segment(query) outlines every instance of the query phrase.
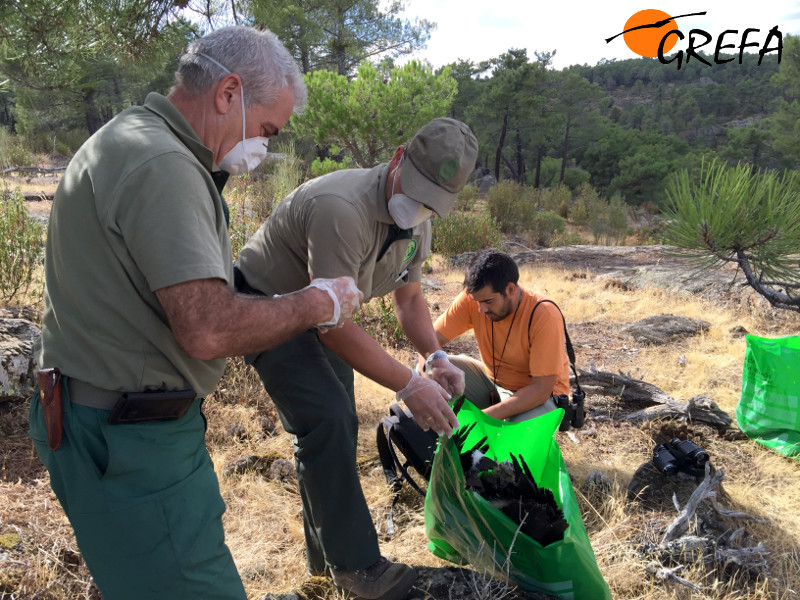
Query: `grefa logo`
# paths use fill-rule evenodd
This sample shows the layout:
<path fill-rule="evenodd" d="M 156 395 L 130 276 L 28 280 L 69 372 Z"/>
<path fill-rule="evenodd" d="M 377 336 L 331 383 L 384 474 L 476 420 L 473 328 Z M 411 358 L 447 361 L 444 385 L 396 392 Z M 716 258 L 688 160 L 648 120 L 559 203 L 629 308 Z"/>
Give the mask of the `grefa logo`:
<path fill-rule="evenodd" d="M 766 54 L 777 52 L 777 62 L 780 64 L 783 46 L 783 35 L 776 24 L 765 35 L 757 28 L 747 28 L 741 31 L 734 29 L 727 29 L 719 33 L 714 44 L 710 45 L 716 37 L 701 29 L 692 28 L 688 33 L 688 46 L 685 51 L 680 49 L 674 56 L 668 58 L 664 55 L 671 51 L 679 40 L 685 40 L 687 36 L 678 27 L 675 20 L 705 15 L 706 11 L 680 15 L 673 17 L 663 11 L 655 9 L 645 9 L 635 13 L 626 22 L 622 32 L 606 39 L 606 44 L 621 36 L 628 48 L 638 55 L 646 57 L 657 57 L 662 64 L 676 63 L 678 69 L 693 58 L 710 67 L 713 63 L 697 52 L 702 49 L 708 55 L 713 51 L 712 59 L 714 64 L 722 64 L 733 61 L 736 57 L 723 57 L 719 55 L 738 49 L 738 63 L 741 64 L 743 55 L 746 49 L 759 47 L 759 67 Z"/>

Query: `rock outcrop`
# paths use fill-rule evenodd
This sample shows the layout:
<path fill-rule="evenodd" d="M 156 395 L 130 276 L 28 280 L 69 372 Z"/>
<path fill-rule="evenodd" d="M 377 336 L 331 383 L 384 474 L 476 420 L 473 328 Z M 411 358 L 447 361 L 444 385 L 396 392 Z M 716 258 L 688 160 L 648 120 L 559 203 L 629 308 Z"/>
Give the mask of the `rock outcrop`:
<path fill-rule="evenodd" d="M 33 356 L 33 346 L 41 332 L 38 326 L 26 319 L 13 317 L 14 313 L 4 309 L 0 314 L 0 402 L 11 400 L 28 398 L 33 392 L 35 381 L 35 366 Z"/>

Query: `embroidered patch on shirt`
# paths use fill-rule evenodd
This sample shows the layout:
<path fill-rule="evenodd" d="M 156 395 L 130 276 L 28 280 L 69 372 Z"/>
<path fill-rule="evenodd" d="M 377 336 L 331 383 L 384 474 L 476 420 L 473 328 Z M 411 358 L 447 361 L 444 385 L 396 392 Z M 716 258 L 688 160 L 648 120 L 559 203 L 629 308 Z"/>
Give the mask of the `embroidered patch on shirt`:
<path fill-rule="evenodd" d="M 413 258 L 416 253 L 418 245 L 416 240 L 412 239 L 409 243 L 403 260 L 403 264 L 409 261 Z"/>

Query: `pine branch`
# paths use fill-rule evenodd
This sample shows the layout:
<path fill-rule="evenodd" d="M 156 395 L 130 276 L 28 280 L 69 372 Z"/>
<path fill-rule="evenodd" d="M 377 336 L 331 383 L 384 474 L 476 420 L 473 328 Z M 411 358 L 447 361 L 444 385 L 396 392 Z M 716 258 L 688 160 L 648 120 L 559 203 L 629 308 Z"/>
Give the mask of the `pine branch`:
<path fill-rule="evenodd" d="M 758 293 L 767 299 L 773 307 L 800 312 L 800 296 L 793 296 L 786 292 L 783 292 L 771 286 L 783 285 L 784 289 L 800 289 L 800 285 L 794 284 L 789 285 L 763 282 L 761 277 L 756 275 L 751 264 L 751 257 L 742 250 L 737 250 L 736 255 L 737 262 L 745 276 L 747 283 Z"/>

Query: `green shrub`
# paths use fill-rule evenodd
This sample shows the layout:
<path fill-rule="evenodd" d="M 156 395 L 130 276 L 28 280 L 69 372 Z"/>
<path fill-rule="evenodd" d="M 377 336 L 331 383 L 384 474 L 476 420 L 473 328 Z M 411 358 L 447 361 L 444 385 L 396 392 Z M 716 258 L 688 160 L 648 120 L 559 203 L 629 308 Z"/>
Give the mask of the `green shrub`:
<path fill-rule="evenodd" d="M 563 231 L 565 232 L 556 233 L 550 241 L 549 247 L 556 247 L 577 245 L 581 245 L 585 243 L 580 234 L 574 231 Z"/>
<path fill-rule="evenodd" d="M 568 220 L 570 211 L 570 206 L 568 201 L 562 200 L 561 204 L 558 207 L 557 211 L 558 215 L 562 217 L 563 219 Z"/>
<path fill-rule="evenodd" d="M 541 162 L 539 176 L 539 185 L 544 188 L 547 188 L 558 183 L 558 179 L 560 174 L 561 164 L 561 159 L 545 156 Z M 535 169 L 531 169 L 527 174 L 526 180 L 529 185 L 534 185 L 536 174 Z"/>
<path fill-rule="evenodd" d="M 262 224 L 263 220 L 258 217 L 255 212 L 247 206 L 246 195 L 243 190 L 235 187 L 226 191 L 225 197 L 228 205 L 230 222 L 229 227 L 229 233 L 233 259 L 238 259 L 242 249 L 247 242 Z"/>
<path fill-rule="evenodd" d="M 6 129 L 0 127 L 0 168 L 4 168 L 24 166 L 32 166 L 35 160 L 34 155 L 27 146 L 24 138 L 20 136 L 9 133 Z"/>
<path fill-rule="evenodd" d="M 580 197 L 576 200 L 576 204 L 570 215 L 572 223 L 578 226 L 584 226 L 588 221 L 588 213 L 584 199 Z"/>
<path fill-rule="evenodd" d="M 502 235 L 495 219 L 489 215 L 465 213 L 455 211 L 445 218 L 433 220 L 433 230 L 432 251 L 449 257 L 466 252 L 472 252 L 489 247 L 499 247 L 502 241 Z"/>
<path fill-rule="evenodd" d="M 572 199 L 572 193 L 570 189 L 563 185 L 559 185 L 551 189 L 541 191 L 539 195 L 540 201 L 538 205 L 548 211 L 557 211 L 563 202 L 569 203 Z"/>
<path fill-rule="evenodd" d="M 391 297 L 372 298 L 368 303 L 363 304 L 360 311 L 354 315 L 353 321 L 373 337 L 380 341 L 383 345 L 398 346 L 405 337 L 396 315 Z"/>
<path fill-rule="evenodd" d="M 254 211 L 259 219 L 265 220 L 279 203 L 304 181 L 305 175 L 301 161 L 297 153 L 294 142 L 288 141 L 274 148 L 279 157 L 264 162 L 253 174 L 252 194 Z"/>
<path fill-rule="evenodd" d="M 588 225 L 590 221 L 601 216 L 607 206 L 606 201 L 600 197 L 597 192 L 590 184 L 586 183 L 579 187 L 575 210 L 573 211 L 572 220 L 574 224 L 579 226 Z"/>
<path fill-rule="evenodd" d="M 563 183 L 572 190 L 576 190 L 582 185 L 588 183 L 590 177 L 590 173 L 578 167 L 568 167 L 565 172 Z"/>
<path fill-rule="evenodd" d="M 339 161 L 327 157 L 321 162 L 319 158 L 315 158 L 311 166 L 311 172 L 313 177 L 317 177 L 340 170 L 354 168 L 353 160 L 349 156 L 345 156 L 343 160 Z"/>
<path fill-rule="evenodd" d="M 617 245 L 624 245 L 630 230 L 628 223 L 628 218 L 629 206 L 620 196 L 615 196 L 609 201 L 608 218 L 608 223 L 609 241 Z"/>
<path fill-rule="evenodd" d="M 30 217 L 22 193 L 18 191 L 2 193 L 0 209 L 0 297 L 6 302 L 10 302 L 17 294 L 27 292 L 32 282 L 35 270 L 42 262 L 44 229 L 41 223 Z"/>
<path fill-rule="evenodd" d="M 517 233 L 527 230 L 538 208 L 538 192 L 532 188 L 527 188 L 511 181 L 505 180 L 492 187 L 487 194 L 487 204 L 490 214 L 496 221 L 504 233 Z"/>
<path fill-rule="evenodd" d="M 473 210 L 479 197 L 479 191 L 477 187 L 473 185 L 467 185 L 458 193 L 454 208 L 457 211 L 469 211 Z"/>
<path fill-rule="evenodd" d="M 627 236 L 629 231 L 627 218 L 628 206 L 621 197 L 617 196 L 608 201 L 598 198 L 589 211 L 589 227 L 593 233 L 595 244 L 612 245 L 624 245 Z"/>
<path fill-rule="evenodd" d="M 537 212 L 532 220 L 529 235 L 532 243 L 536 245 L 549 247 L 554 237 L 563 234 L 566 228 L 566 220 L 562 217 L 552 211 Z"/>
<path fill-rule="evenodd" d="M 67 156 L 74 154 L 88 138 L 88 131 L 84 129 L 69 129 L 58 132 L 56 139 L 55 152 Z"/>
<path fill-rule="evenodd" d="M 41 131 L 39 132 L 28 132 L 24 135 L 26 147 L 35 155 L 45 155 L 53 153 L 57 144 L 57 137 L 55 134 Z"/>

